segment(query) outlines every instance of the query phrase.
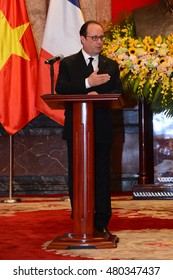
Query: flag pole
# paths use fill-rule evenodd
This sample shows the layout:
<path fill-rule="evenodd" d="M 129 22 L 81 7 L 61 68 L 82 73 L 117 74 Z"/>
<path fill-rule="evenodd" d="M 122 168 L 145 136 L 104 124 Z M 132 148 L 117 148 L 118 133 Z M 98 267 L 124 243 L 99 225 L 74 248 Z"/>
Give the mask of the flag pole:
<path fill-rule="evenodd" d="M 54 63 L 51 63 L 50 66 L 50 71 L 51 85 L 51 94 L 54 94 Z"/>
<path fill-rule="evenodd" d="M 13 137 L 14 136 L 10 135 L 10 161 L 9 159 L 10 164 L 9 177 L 9 195 L 8 199 L 5 199 L 0 202 L 9 203 L 14 203 L 19 202 L 22 200 L 18 198 L 13 198 Z"/>

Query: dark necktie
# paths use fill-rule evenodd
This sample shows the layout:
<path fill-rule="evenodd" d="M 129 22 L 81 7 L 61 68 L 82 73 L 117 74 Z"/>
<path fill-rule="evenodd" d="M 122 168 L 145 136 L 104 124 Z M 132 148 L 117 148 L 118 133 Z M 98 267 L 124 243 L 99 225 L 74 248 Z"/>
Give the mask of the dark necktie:
<path fill-rule="evenodd" d="M 88 67 L 88 71 L 90 75 L 94 70 L 92 63 L 92 61 L 95 59 L 92 57 L 87 58 L 89 59 Z"/>

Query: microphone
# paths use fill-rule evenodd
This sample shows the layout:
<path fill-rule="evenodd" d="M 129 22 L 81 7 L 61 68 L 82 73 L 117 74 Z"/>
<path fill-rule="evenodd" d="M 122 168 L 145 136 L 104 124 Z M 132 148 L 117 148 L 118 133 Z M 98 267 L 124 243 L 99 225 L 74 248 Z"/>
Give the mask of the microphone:
<path fill-rule="evenodd" d="M 61 60 L 65 57 L 61 54 L 58 54 L 58 55 L 52 58 L 46 60 L 45 63 L 46 64 L 53 64 L 57 61 Z"/>

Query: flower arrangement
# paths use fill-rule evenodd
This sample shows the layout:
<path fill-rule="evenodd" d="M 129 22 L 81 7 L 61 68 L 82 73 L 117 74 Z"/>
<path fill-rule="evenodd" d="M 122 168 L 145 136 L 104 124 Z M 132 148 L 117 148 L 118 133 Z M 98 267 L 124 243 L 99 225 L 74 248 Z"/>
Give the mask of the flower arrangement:
<path fill-rule="evenodd" d="M 138 100 L 144 100 L 150 104 L 153 111 L 157 113 L 160 112 L 165 112 L 167 116 L 173 116 L 173 35 L 164 38 L 160 36 L 153 38 L 149 36 L 145 36 L 145 38 L 137 37 L 135 30 L 135 24 L 132 16 L 130 16 L 119 24 L 112 24 L 106 36 L 103 48 L 103 54 L 108 57 L 118 62 L 120 69 L 120 77 L 125 91 Z"/>

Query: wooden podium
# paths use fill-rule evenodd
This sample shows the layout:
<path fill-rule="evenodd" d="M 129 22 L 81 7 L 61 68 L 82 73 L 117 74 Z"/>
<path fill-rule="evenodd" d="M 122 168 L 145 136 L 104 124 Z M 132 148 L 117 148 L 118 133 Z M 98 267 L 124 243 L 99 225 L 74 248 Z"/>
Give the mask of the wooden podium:
<path fill-rule="evenodd" d="M 117 248 L 118 236 L 114 235 L 105 234 L 94 232 L 94 170 L 94 140 L 93 117 L 93 110 L 95 106 L 107 107 L 114 109 L 122 109 L 124 102 L 121 94 L 87 95 L 69 95 L 47 94 L 42 96 L 42 98 L 51 109 L 63 109 L 73 107 L 73 161 L 74 171 L 73 175 L 74 185 L 73 218 L 73 229 L 71 233 L 64 234 L 63 236 L 58 236 L 48 245 L 47 249 L 77 249 L 84 248 L 88 249 L 92 248 Z"/>

